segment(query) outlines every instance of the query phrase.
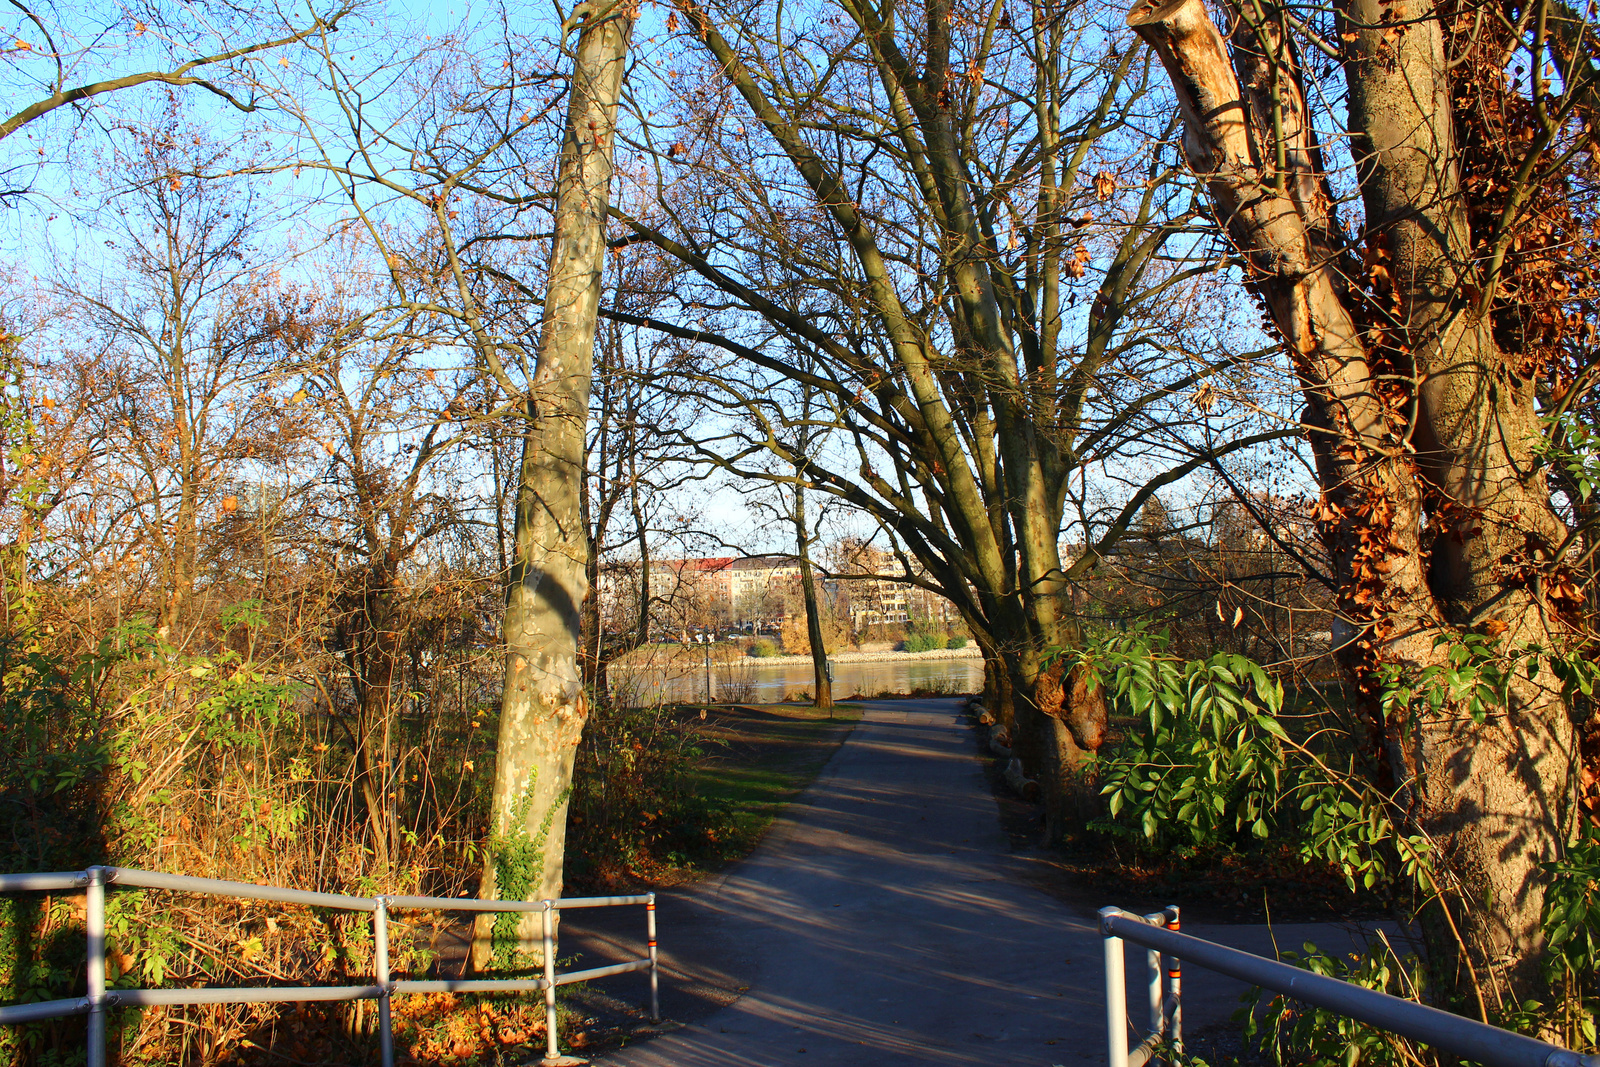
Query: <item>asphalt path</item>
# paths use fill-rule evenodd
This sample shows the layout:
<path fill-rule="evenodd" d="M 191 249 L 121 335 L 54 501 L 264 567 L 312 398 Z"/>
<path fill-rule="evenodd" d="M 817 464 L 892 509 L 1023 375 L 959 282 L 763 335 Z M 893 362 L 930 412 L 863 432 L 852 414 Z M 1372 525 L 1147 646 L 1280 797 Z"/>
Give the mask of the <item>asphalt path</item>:
<path fill-rule="evenodd" d="M 954 699 L 868 702 L 864 717 L 805 794 L 790 806 L 755 853 L 717 878 L 682 893 L 664 894 L 659 908 L 663 1014 L 687 1025 L 603 1057 L 616 1067 L 820 1067 L 824 1065 L 1090 1065 L 1106 1063 L 1102 946 L 1092 909 L 1067 904 L 1029 885 L 1022 875 L 1027 860 L 1011 854 L 976 749 Z M 1187 932 L 1264 954 L 1314 939 L 1324 950 L 1350 951 L 1356 931 L 1336 925 L 1212 926 L 1184 924 Z M 1184 1016 L 1189 1031 L 1225 1020 L 1238 1007 L 1239 983 L 1190 967 L 1184 973 Z M 589 943 L 582 967 L 638 951 L 638 937 L 623 929 Z M 1143 951 L 1128 951 L 1129 1005 L 1142 1005 Z M 1159 910 L 1159 900 L 1104 900 L 1137 912 Z"/>

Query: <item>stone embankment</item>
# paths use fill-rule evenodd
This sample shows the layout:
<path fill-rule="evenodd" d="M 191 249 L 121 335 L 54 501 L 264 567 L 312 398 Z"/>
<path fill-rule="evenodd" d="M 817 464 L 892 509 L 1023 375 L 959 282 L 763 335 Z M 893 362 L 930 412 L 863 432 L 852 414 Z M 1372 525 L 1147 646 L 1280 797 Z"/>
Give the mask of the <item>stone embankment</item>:
<path fill-rule="evenodd" d="M 865 652 L 842 652 L 830 654 L 828 658 L 837 663 L 897 662 L 907 660 L 928 660 L 981 658 L 981 650 L 974 645 L 959 649 L 937 649 L 921 652 L 887 651 Z M 807 655 L 782 655 L 763 657 L 742 657 L 735 662 L 748 662 L 777 665 L 792 663 L 812 663 L 811 656 Z"/>

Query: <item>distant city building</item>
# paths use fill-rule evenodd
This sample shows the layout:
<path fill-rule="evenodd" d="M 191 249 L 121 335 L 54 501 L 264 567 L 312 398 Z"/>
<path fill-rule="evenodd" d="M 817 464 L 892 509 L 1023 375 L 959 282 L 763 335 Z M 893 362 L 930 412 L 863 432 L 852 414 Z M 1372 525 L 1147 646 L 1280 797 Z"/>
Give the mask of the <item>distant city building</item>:
<path fill-rule="evenodd" d="M 799 562 L 792 557 L 779 555 L 748 556 L 734 561 L 729 569 L 732 624 L 738 627 L 760 630 L 776 630 L 790 617 L 802 611 Z"/>
<path fill-rule="evenodd" d="M 675 641 L 705 630 L 739 629 L 751 633 L 776 633 L 804 616 L 799 560 L 790 555 L 768 554 L 742 557 L 699 557 L 651 559 L 649 580 L 650 632 L 659 640 Z M 914 620 L 927 620 L 948 629 L 953 614 L 950 604 L 941 597 L 896 579 L 901 572 L 897 559 L 890 554 L 858 547 L 848 554 L 840 577 L 817 580 L 819 597 L 857 632 L 879 625 L 903 626 Z M 642 565 L 636 560 L 608 560 L 601 568 L 597 588 L 603 625 L 613 633 L 637 627 Z M 870 565 L 869 577 L 855 577 Z"/>

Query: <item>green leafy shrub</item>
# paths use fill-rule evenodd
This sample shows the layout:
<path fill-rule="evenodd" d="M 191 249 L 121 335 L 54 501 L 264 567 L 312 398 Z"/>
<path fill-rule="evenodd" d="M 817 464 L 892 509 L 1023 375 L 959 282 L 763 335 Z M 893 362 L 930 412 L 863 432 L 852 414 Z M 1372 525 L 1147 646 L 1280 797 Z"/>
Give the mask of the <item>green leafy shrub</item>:
<path fill-rule="evenodd" d="M 947 645 L 948 637 L 943 632 L 935 631 L 915 630 L 908 634 L 903 643 L 904 651 L 913 653 L 944 649 Z"/>
<path fill-rule="evenodd" d="M 645 872 L 676 857 L 687 858 L 718 853 L 732 833 L 733 815 L 698 795 L 694 772 L 714 740 L 706 736 L 698 719 L 679 719 L 664 707 L 622 708 L 596 703 L 577 752 L 570 806 L 566 869 L 580 882 L 603 883 Z"/>
<path fill-rule="evenodd" d="M 952 636 L 947 640 L 946 647 L 953 650 L 963 649 L 968 646 L 969 641 L 967 637 L 963 636 Z"/>
<path fill-rule="evenodd" d="M 1339 871 L 1351 890 L 1405 886 L 1426 899 L 1451 893 L 1426 835 L 1411 827 L 1405 811 L 1373 787 L 1354 746 L 1333 720 L 1300 726 L 1300 741 L 1284 730 L 1282 688 L 1258 666 L 1234 654 L 1187 661 L 1166 654 L 1163 638 L 1137 630 L 1104 638 L 1080 655 L 1118 713 L 1131 713 L 1137 724 L 1100 758 L 1100 775 L 1110 817 L 1096 827 L 1129 836 L 1118 820 L 1134 821 L 1132 835 L 1169 850 L 1183 834 L 1197 845 L 1230 848 L 1253 838 L 1277 837 L 1296 847 L 1302 859 Z M 1479 1008 L 1497 1025 L 1531 1033 L 1558 1029 L 1569 1048 L 1590 1050 L 1597 1042 L 1592 978 L 1600 966 L 1600 838 L 1590 829 L 1559 861 L 1547 864 L 1543 922 L 1549 949 L 1546 977 L 1558 1003 L 1499 1003 L 1480 992 Z M 1453 707 L 1480 721 L 1508 701 L 1510 678 L 1549 672 L 1576 707 L 1596 690 L 1596 667 L 1581 648 L 1555 658 L 1536 646 L 1506 648 L 1492 638 L 1469 632 L 1439 636 L 1445 662 L 1409 674 L 1390 668 L 1376 678 L 1383 712 L 1395 718 Z M 1340 1016 L 1276 998 L 1246 1021 L 1249 1034 L 1279 1064 L 1309 1067 L 1438 1063 L 1438 1056 Z M 1385 944 L 1348 963 L 1307 948 L 1294 962 L 1311 970 L 1426 1003 L 1421 965 Z"/>
<path fill-rule="evenodd" d="M 780 652 L 778 645 L 773 640 L 766 638 L 759 638 L 751 645 L 749 653 L 752 657 L 767 658 L 778 656 Z"/>
<path fill-rule="evenodd" d="M 1245 998 L 1247 1005 L 1235 1017 L 1243 1022 L 1245 1038 L 1280 1067 L 1398 1067 L 1403 1064 L 1409 1067 L 1430 1062 L 1432 1057 L 1409 1041 L 1342 1015 L 1257 989 Z M 1301 953 L 1283 952 L 1283 962 L 1323 975 L 1405 999 L 1422 1002 L 1424 968 L 1414 955 L 1398 958 L 1386 942 L 1371 944 L 1366 951 L 1347 960 L 1322 953 L 1314 943 L 1306 942 Z"/>
<path fill-rule="evenodd" d="M 1552 1011 L 1567 1048 L 1592 1049 L 1597 1043 L 1596 1006 L 1585 999 L 1585 992 L 1593 989 L 1594 977 L 1600 970 L 1600 830 L 1586 824 L 1581 838 L 1570 845 L 1564 859 L 1542 865 L 1550 880 L 1545 892 L 1542 919 L 1547 942 L 1546 977 L 1551 990 L 1559 1000 Z"/>
<path fill-rule="evenodd" d="M 1165 654 L 1161 637 L 1135 630 L 1112 637 L 1083 654 L 1093 684 L 1106 687 L 1108 698 L 1129 709 L 1139 723 L 1103 763 L 1101 778 L 1111 817 L 1131 816 L 1147 840 L 1158 843 L 1182 834 L 1196 844 L 1216 843 L 1241 833 L 1265 839 L 1274 827 L 1286 788 L 1284 742 L 1288 735 L 1276 718 L 1283 705 L 1283 686 L 1243 656 L 1220 653 L 1202 661 L 1183 661 Z"/>

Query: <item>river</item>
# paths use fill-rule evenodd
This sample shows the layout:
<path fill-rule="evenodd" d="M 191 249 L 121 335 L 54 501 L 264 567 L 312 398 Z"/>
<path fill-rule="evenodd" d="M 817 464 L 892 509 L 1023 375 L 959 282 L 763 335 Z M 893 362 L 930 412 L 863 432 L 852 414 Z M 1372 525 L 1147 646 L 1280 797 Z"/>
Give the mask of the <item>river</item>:
<path fill-rule="evenodd" d="M 947 658 L 906 658 L 835 663 L 833 691 L 837 700 L 857 694 L 871 696 L 883 693 L 906 693 L 918 689 L 955 693 L 974 693 L 982 690 L 983 664 L 981 657 Z M 731 663 L 712 663 L 711 671 L 715 700 L 727 702 L 774 703 L 810 695 L 815 681 L 810 661 L 782 660 L 774 662 L 746 656 Z M 638 666 L 611 666 L 609 673 L 612 693 L 620 703 L 632 705 L 652 704 L 657 700 L 690 702 L 707 699 L 706 664 L 675 663 Z"/>

